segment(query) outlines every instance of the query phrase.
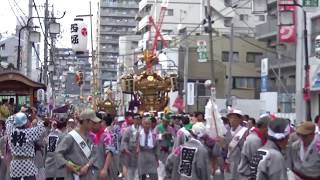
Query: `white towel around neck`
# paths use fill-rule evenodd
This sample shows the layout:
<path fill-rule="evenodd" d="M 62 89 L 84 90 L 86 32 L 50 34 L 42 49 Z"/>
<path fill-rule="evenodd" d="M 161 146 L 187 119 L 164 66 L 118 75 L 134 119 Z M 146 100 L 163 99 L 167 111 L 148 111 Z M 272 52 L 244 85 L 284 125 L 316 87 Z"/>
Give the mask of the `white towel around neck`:
<path fill-rule="evenodd" d="M 149 136 L 146 138 L 148 138 L 147 142 L 148 140 L 147 144 L 148 148 L 153 148 L 154 146 L 154 144 L 152 134 L 150 130 L 147 136 Z M 140 146 L 145 147 L 145 142 L 146 134 L 142 128 L 140 131 Z"/>

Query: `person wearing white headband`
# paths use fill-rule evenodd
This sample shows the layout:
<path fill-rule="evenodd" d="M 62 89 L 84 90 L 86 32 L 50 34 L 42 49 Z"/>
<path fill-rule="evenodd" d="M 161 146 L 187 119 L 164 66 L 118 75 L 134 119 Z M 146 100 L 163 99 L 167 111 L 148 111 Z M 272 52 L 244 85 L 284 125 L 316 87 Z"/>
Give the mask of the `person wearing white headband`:
<path fill-rule="evenodd" d="M 241 160 L 238 167 L 239 176 L 239 180 L 247 180 L 249 179 L 250 171 L 250 161 L 255 154 L 258 149 L 265 145 L 267 141 L 268 131 L 268 124 L 270 120 L 270 116 L 264 116 L 260 118 L 259 118 L 256 123 L 256 127 L 251 128 L 250 130 L 250 134 L 247 136 L 242 149 L 241 154 Z"/>
<path fill-rule="evenodd" d="M 250 175 L 249 179 L 262 180 L 288 180 L 287 169 L 286 162 L 282 153 L 285 149 L 288 143 L 289 136 L 290 132 L 290 127 L 289 122 L 285 119 L 279 118 L 275 118 L 269 122 L 268 131 L 268 140 L 266 144 L 262 147 L 258 149 L 257 153 L 252 157 L 250 164 Z"/>
<path fill-rule="evenodd" d="M 196 122 L 198 123 L 194 124 L 191 130 L 186 130 L 190 133 L 188 140 L 184 142 L 184 144 L 177 146 L 169 156 L 166 162 L 166 178 L 164 179 L 181 180 L 191 179 L 194 180 L 206 180 L 210 179 L 211 171 L 209 166 L 210 162 L 209 153 L 207 148 L 204 144 L 203 139 L 206 135 L 206 127 L 200 122 Z"/>

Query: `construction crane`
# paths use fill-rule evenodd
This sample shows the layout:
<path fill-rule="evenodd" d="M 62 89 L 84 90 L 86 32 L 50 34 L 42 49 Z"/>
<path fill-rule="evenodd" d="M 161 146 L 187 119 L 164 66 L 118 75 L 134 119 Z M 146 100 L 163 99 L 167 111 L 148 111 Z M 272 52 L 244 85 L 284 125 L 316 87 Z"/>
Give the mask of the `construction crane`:
<path fill-rule="evenodd" d="M 144 54 L 144 58 L 146 65 L 146 70 L 149 71 L 151 70 L 153 62 L 157 59 L 156 55 L 157 53 L 158 43 L 159 37 L 161 40 L 161 44 L 162 42 L 163 47 L 167 47 L 167 44 L 164 38 L 161 33 L 161 30 L 165 15 L 169 2 L 169 0 L 162 0 L 159 17 L 156 23 L 154 19 L 152 16 L 149 16 L 149 27 L 150 27 L 149 31 L 150 35 L 149 36 L 150 40 L 152 36 L 152 27 L 154 28 L 154 32 L 155 32 L 153 39 L 152 46 L 152 48 L 148 50 L 149 49 L 145 50 Z"/>

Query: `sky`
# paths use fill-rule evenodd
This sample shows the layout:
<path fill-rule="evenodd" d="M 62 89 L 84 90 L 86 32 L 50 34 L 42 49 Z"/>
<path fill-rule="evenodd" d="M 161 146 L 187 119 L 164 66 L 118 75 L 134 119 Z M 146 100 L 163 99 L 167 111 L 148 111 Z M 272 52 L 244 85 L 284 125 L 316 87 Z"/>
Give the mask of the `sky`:
<path fill-rule="evenodd" d="M 49 5 L 54 5 L 54 10 L 55 16 L 60 17 L 66 10 L 66 14 L 63 19 L 58 21 L 61 25 L 61 38 L 58 40 L 57 45 L 59 47 L 71 47 L 70 38 L 70 25 L 77 14 L 78 15 L 89 14 L 89 0 L 49 0 Z M 10 35 L 15 32 L 15 28 L 17 21 L 15 15 L 13 11 L 19 16 L 28 15 L 28 0 L 0 0 L 0 33 L 5 36 Z M 45 0 L 34 0 L 38 7 L 39 15 L 42 16 L 44 15 L 44 6 Z M 95 0 L 92 0 L 92 14 L 96 15 L 97 4 Z M 88 25 L 88 29 L 90 32 L 89 23 L 89 18 L 83 18 Z M 34 19 L 35 24 L 39 26 L 39 20 Z M 33 16 L 37 15 L 33 7 Z M 92 31 L 95 32 L 95 23 Z M 93 18 L 93 22 L 95 22 L 95 18 Z M 88 39 L 89 44 L 91 39 Z M 10 3 L 12 7 L 11 10 Z M 43 40 L 43 37 L 40 38 Z M 87 45 L 90 47 L 90 44 Z M 43 18 L 41 21 L 43 22 Z"/>

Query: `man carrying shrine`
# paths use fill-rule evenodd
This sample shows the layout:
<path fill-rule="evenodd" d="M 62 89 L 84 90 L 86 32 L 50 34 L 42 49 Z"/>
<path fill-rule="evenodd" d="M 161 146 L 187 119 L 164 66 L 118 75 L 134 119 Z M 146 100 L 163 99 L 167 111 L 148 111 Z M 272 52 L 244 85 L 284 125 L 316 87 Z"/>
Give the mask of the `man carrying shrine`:
<path fill-rule="evenodd" d="M 96 155 L 96 148 L 94 145 L 94 139 L 90 136 L 90 132 L 96 124 L 101 122 L 101 119 L 97 118 L 95 112 L 91 109 L 86 109 L 82 111 L 79 117 L 79 127 L 78 127 L 66 134 L 62 140 L 58 145 L 56 152 L 57 152 L 57 168 L 65 167 L 67 171 L 65 175 L 65 180 L 89 180 L 98 179 L 98 170 L 99 166 L 97 164 L 95 153 Z"/>
<path fill-rule="evenodd" d="M 35 150 L 35 142 L 39 140 L 45 131 L 45 128 L 42 121 L 36 118 L 32 123 L 37 125 L 31 128 L 31 123 L 25 113 L 20 112 L 9 117 L 6 122 L 6 127 L 8 139 L 9 148 L 11 149 L 12 160 L 10 164 L 10 177 L 14 180 L 18 180 L 22 179 L 29 180 L 35 180 L 38 173 L 38 170 L 34 162 Z"/>

